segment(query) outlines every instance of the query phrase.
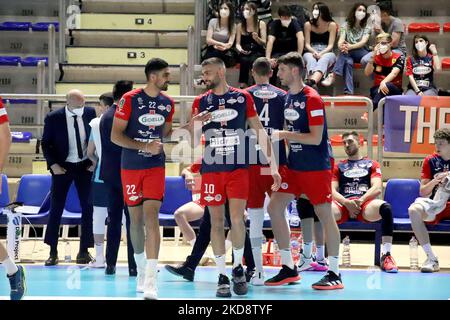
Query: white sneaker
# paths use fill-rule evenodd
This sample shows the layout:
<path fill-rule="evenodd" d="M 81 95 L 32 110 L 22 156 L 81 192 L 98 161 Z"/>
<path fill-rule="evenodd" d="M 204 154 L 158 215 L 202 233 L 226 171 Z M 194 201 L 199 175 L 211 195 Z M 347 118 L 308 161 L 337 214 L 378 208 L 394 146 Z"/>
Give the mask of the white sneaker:
<path fill-rule="evenodd" d="M 335 77 L 333 73 L 329 73 L 325 79 L 321 81 L 321 85 L 325 87 L 331 86 L 335 81 Z"/>
<path fill-rule="evenodd" d="M 157 294 L 157 271 L 156 273 L 148 274 L 145 276 L 144 289 L 144 293 L 143 295 L 144 299 L 149 300 L 156 300 L 158 299 Z"/>
<path fill-rule="evenodd" d="M 141 293 L 145 292 L 144 291 L 145 275 L 145 270 L 138 269 L 137 281 L 136 292 Z"/>
<path fill-rule="evenodd" d="M 97 257 L 87 265 L 91 268 L 105 268 L 105 261 L 103 257 Z"/>
<path fill-rule="evenodd" d="M 265 277 L 263 272 L 255 272 L 250 281 L 250 283 L 254 286 L 264 286 Z"/>
<path fill-rule="evenodd" d="M 440 271 L 439 264 L 437 256 L 435 259 L 427 258 L 427 259 L 423 264 L 421 270 L 422 273 L 430 273 Z"/>
<path fill-rule="evenodd" d="M 298 265 L 298 272 L 309 271 L 314 270 L 314 266 L 312 264 L 314 260 L 313 260 L 312 256 L 308 258 L 302 253 L 300 255 L 300 259 Z"/>

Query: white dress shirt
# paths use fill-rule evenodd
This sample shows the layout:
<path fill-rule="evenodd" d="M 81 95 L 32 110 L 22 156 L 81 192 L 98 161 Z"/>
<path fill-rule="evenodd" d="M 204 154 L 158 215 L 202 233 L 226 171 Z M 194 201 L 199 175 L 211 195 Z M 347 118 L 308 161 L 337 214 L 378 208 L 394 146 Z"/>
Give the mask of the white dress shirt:
<path fill-rule="evenodd" d="M 70 111 L 66 105 L 65 109 L 67 124 L 68 137 L 69 145 L 69 150 L 68 155 L 65 162 L 76 163 L 87 159 L 87 145 L 86 132 L 84 126 L 83 120 L 81 116 L 77 116 L 77 119 L 79 130 L 83 155 L 83 159 L 80 159 L 78 155 L 76 136 L 74 125 L 74 120 L 73 116 L 76 115 Z"/>

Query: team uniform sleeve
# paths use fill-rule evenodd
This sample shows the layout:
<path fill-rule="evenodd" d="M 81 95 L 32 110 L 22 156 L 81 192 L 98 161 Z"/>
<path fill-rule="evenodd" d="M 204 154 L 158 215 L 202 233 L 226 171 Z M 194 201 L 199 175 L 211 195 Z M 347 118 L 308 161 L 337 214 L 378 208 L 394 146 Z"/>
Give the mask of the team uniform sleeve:
<path fill-rule="evenodd" d="M 129 120 L 131 115 L 132 105 L 131 96 L 126 94 L 121 98 L 121 99 L 118 104 L 115 114 L 115 117 L 123 120 L 127 121 Z"/>
<path fill-rule="evenodd" d="M 340 171 L 339 170 L 338 164 L 334 164 L 334 166 L 332 172 L 332 181 L 336 181 L 339 182 L 340 175 Z"/>
<path fill-rule="evenodd" d="M 0 98 L 0 124 L 1 124 L 9 122 L 9 121 L 6 109 L 4 107 L 1 97 Z"/>
<path fill-rule="evenodd" d="M 429 162 L 429 158 L 425 158 L 424 162 L 423 162 L 421 174 L 421 179 L 429 179 L 429 180 L 433 179 L 431 170 Z"/>
<path fill-rule="evenodd" d="M 409 57 L 407 58 L 406 67 L 406 73 L 405 71 L 406 76 L 414 75 L 413 74 L 413 69 L 412 64 L 411 57 Z"/>
<path fill-rule="evenodd" d="M 324 106 L 323 100 L 318 96 L 310 96 L 307 101 L 307 105 L 306 105 L 308 117 L 309 125 L 312 126 L 316 126 L 323 125 L 325 121 L 325 117 Z"/>
<path fill-rule="evenodd" d="M 380 164 L 376 161 L 373 161 L 371 171 L 371 178 L 375 178 L 376 177 L 381 178 L 382 176 L 381 172 L 381 168 Z"/>
<path fill-rule="evenodd" d="M 169 98 L 171 107 L 171 110 L 168 116 L 167 117 L 166 122 L 170 122 L 169 123 L 173 122 L 173 117 L 175 110 L 175 104 L 173 99 Z"/>
<path fill-rule="evenodd" d="M 246 116 L 247 118 L 251 118 L 256 116 L 258 115 L 256 109 L 254 100 L 250 93 L 246 91 L 244 91 L 244 94 L 246 98 Z"/>
<path fill-rule="evenodd" d="M 197 115 L 200 111 L 200 102 L 201 98 L 199 95 L 198 98 L 197 96 L 193 102 L 192 107 L 192 116 L 193 116 Z"/>
<path fill-rule="evenodd" d="M 401 72 L 403 72 L 405 61 L 404 57 L 403 56 L 402 54 L 396 61 L 394 65 L 393 66 L 393 67 L 399 68 Z"/>

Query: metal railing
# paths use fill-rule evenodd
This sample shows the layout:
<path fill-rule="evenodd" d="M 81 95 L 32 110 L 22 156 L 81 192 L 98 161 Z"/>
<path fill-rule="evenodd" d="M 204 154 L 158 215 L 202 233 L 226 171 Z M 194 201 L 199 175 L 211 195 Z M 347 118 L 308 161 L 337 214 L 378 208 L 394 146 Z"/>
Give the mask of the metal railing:
<path fill-rule="evenodd" d="M 194 55 L 194 65 L 200 63 L 201 47 L 201 31 L 206 28 L 205 27 L 205 22 L 207 2 L 206 0 L 196 0 L 195 3 L 195 30 L 197 30 L 193 40 L 193 44 L 195 48 Z"/>
<path fill-rule="evenodd" d="M 383 145 L 383 126 L 384 110 L 385 102 L 386 98 L 383 98 L 379 101 L 377 110 L 378 110 L 377 132 L 378 136 L 377 159 L 377 160 L 381 165 L 383 158 L 383 150 L 384 152 Z"/>
<path fill-rule="evenodd" d="M 58 4 L 59 12 L 59 35 L 58 33 L 59 40 L 58 61 L 60 63 L 64 63 L 66 59 L 65 42 L 65 35 L 67 20 L 66 4 L 66 0 L 59 0 Z"/>
<path fill-rule="evenodd" d="M 56 89 L 55 90 L 56 85 L 55 68 L 57 62 L 56 59 L 56 38 L 55 29 L 54 25 L 50 25 L 48 29 L 48 66 L 49 70 L 48 75 L 48 91 L 50 94 L 54 94 Z M 63 29 L 62 31 L 60 27 L 60 32 L 58 33 L 63 33 Z"/>

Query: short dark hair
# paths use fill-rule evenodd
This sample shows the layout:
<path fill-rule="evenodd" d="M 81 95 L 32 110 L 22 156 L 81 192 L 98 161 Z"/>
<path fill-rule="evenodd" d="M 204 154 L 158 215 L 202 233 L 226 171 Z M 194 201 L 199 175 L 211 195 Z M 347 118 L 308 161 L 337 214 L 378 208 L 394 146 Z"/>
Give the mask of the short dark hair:
<path fill-rule="evenodd" d="M 438 139 L 445 140 L 449 143 L 450 143 L 450 129 L 446 128 L 442 128 L 435 131 L 435 132 L 433 136 L 436 141 Z"/>
<path fill-rule="evenodd" d="M 280 6 L 278 10 L 278 16 L 280 17 L 284 16 L 282 17 L 292 16 L 292 12 L 290 8 L 288 6 L 284 5 L 282 6 Z"/>
<path fill-rule="evenodd" d="M 113 89 L 113 97 L 114 101 L 118 101 L 124 94 L 132 90 L 134 85 L 133 81 L 127 80 L 120 80 L 115 83 Z"/>
<path fill-rule="evenodd" d="M 355 131 L 347 131 L 342 134 L 342 139 L 344 139 L 351 135 L 355 137 L 356 137 L 357 142 L 359 143 L 359 134 Z"/>
<path fill-rule="evenodd" d="M 278 59 L 278 64 L 282 64 L 287 65 L 293 67 L 298 67 L 301 75 L 303 76 L 305 72 L 305 64 L 301 54 L 297 52 L 293 51 L 286 54 L 282 56 Z"/>
<path fill-rule="evenodd" d="M 215 57 L 211 57 L 213 58 L 209 58 L 203 61 L 201 64 L 202 67 L 209 65 L 215 65 L 220 66 L 224 68 L 225 68 L 225 64 L 223 60 L 219 58 Z"/>
<path fill-rule="evenodd" d="M 254 62 L 252 68 L 255 73 L 260 76 L 269 76 L 272 70 L 270 61 L 265 57 L 259 57 L 261 58 L 257 58 Z"/>
<path fill-rule="evenodd" d="M 103 94 L 99 97 L 99 99 L 102 103 L 103 101 L 103 104 L 109 107 L 110 106 L 114 103 L 113 95 L 112 92 L 108 92 Z"/>
<path fill-rule="evenodd" d="M 390 15 L 392 15 L 392 4 L 388 1 L 380 1 L 378 4 L 379 9 L 380 7 L 380 12 L 384 12 Z"/>
<path fill-rule="evenodd" d="M 149 77 L 149 76 L 151 73 L 160 71 L 170 66 L 169 65 L 165 60 L 164 60 L 160 58 L 151 58 L 147 63 L 145 67 L 145 74 L 148 81 Z"/>

